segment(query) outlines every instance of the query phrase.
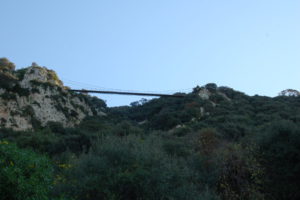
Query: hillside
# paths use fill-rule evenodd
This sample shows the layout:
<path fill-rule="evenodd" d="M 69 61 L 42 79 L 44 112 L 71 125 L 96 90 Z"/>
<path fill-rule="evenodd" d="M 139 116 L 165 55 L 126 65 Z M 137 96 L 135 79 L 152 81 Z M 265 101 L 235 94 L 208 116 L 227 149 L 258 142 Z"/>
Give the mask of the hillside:
<path fill-rule="evenodd" d="M 0 65 L 0 115 L 1 119 L 0 140 L 0 189 L 0 199 L 57 199 L 88 200 L 109 199 L 132 200 L 145 199 L 154 200 L 161 199 L 240 200 L 281 200 L 300 199 L 300 97 L 298 91 L 289 89 L 282 92 L 276 97 L 250 96 L 228 87 L 220 87 L 213 83 L 195 87 L 191 93 L 185 94 L 183 98 L 173 98 L 165 97 L 134 102 L 129 106 L 107 108 L 102 100 L 95 97 L 69 92 L 53 71 L 35 65 L 16 71 L 13 64 L 7 60 L 1 60 Z"/>

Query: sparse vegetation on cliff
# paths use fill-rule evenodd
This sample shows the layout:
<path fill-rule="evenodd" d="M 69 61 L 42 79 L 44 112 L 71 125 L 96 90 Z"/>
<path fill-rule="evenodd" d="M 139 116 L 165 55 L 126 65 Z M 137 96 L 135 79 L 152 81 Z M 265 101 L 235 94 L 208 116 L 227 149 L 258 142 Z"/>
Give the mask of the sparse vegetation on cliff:
<path fill-rule="evenodd" d="M 30 67 L 18 70 L 15 71 L 14 64 L 4 57 L 3 59 L 0 59 L 0 97 L 2 101 L 0 101 L 0 106 L 5 107 L 5 109 L 0 110 L 3 119 L 1 125 L 3 127 L 8 128 L 12 128 L 16 130 L 23 130 L 42 127 L 51 121 L 62 123 L 65 127 L 70 127 L 80 123 L 85 117 L 90 116 L 103 115 L 106 104 L 102 100 L 85 95 L 69 92 L 68 90 L 59 79 L 57 75 L 53 70 L 49 70 L 34 63 Z M 32 107 L 32 113 L 25 112 L 28 106 L 34 104 L 39 106 Z M 10 115 L 10 113 L 15 113 L 18 111 L 25 111 L 18 115 Z"/>

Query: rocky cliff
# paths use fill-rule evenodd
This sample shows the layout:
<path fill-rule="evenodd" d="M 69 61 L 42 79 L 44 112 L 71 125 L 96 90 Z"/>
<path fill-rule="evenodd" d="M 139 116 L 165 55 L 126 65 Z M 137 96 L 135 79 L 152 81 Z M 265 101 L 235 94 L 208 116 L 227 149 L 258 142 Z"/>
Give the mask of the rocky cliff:
<path fill-rule="evenodd" d="M 18 70 L 15 70 L 14 65 L 6 59 L 0 59 L 0 126 L 6 128 L 11 128 L 15 130 L 22 130 L 33 129 L 46 126 L 50 122 L 59 122 L 65 127 L 72 127 L 80 123 L 85 118 L 88 116 L 105 115 L 105 103 L 101 100 L 97 98 L 82 94 L 71 92 L 63 84 L 54 71 L 41 67 L 34 63 L 30 67 Z"/>

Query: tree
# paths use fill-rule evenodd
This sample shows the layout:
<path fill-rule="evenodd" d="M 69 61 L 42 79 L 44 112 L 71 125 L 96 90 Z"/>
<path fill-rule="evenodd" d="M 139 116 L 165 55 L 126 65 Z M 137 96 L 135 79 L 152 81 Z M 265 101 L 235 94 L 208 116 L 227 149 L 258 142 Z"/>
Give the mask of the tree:
<path fill-rule="evenodd" d="M 300 96 L 300 92 L 296 90 L 292 89 L 288 89 L 284 90 L 279 93 L 279 96 L 294 96 L 295 97 Z"/>
<path fill-rule="evenodd" d="M 11 72 L 15 70 L 15 64 L 11 62 L 6 58 L 0 58 L 0 71 L 6 72 L 8 72 L 6 71 Z"/>
<path fill-rule="evenodd" d="M 300 197 L 299 187 L 300 183 L 300 132 L 299 125 L 287 120 L 282 120 L 278 121 L 274 121 L 267 129 L 263 134 L 259 134 L 258 138 L 259 149 L 261 153 L 261 162 L 265 170 L 266 175 L 265 182 L 265 191 L 268 195 L 270 199 L 299 199 Z"/>
<path fill-rule="evenodd" d="M 205 85 L 205 88 L 211 92 L 216 92 L 217 90 L 217 85 L 214 83 L 209 83 Z"/>

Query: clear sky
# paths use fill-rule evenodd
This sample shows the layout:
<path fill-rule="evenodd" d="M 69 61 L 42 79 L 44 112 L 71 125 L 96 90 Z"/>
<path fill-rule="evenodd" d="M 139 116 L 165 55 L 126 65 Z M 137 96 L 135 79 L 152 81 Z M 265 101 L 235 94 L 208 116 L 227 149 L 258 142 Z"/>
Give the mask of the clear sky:
<path fill-rule="evenodd" d="M 275 96 L 282 90 L 287 88 L 300 89 L 300 0 L 294 0 L 146 0 L 50 0 L 1 0 L 0 7 L 0 57 L 6 57 L 16 64 L 18 68 L 29 66 L 33 61 L 56 71 L 65 84 L 74 88 L 96 89 L 107 88 L 126 90 L 167 92 L 184 91 L 195 86 L 213 82 L 219 85 L 228 86 L 251 95 Z M 99 95 L 109 106 L 124 105 L 141 98 L 112 95 Z"/>

